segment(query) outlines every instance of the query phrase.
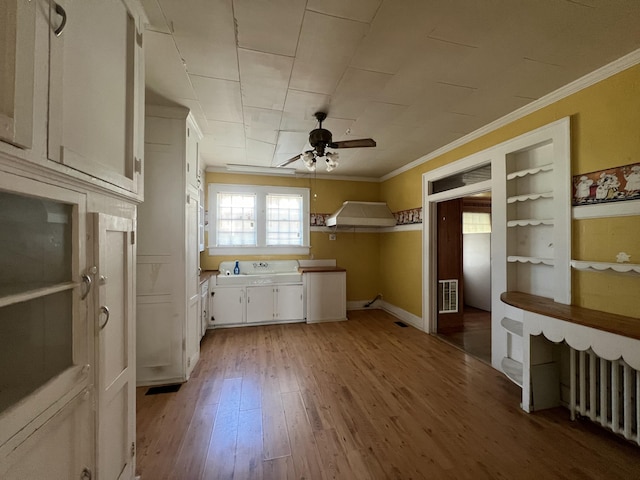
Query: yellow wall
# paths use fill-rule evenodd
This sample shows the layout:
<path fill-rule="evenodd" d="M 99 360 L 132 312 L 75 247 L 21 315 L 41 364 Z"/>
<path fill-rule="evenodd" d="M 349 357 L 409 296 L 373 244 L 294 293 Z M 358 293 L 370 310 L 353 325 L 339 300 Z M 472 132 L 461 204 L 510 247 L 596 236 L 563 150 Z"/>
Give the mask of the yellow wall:
<path fill-rule="evenodd" d="M 300 256 L 210 256 L 207 250 L 201 254 L 201 267 L 206 270 L 216 269 L 221 261 L 252 259 L 270 260 L 275 259 L 336 259 L 338 265 L 347 269 L 347 300 L 352 301 L 371 299 L 380 292 L 380 272 L 379 268 L 380 246 L 379 233 L 359 233 L 337 230 L 335 241 L 330 241 L 328 232 L 311 232 L 310 238 L 311 244 L 310 255 Z M 214 183 L 303 187 L 310 188 L 310 213 L 333 213 L 347 200 L 370 201 L 378 201 L 380 183 L 305 178 L 218 173 L 208 172 L 206 176 L 206 183 Z"/>
<path fill-rule="evenodd" d="M 631 163 L 640 162 L 640 65 L 631 68 L 494 131 L 386 181 L 381 186 L 381 199 L 389 204 L 392 211 L 421 206 L 421 178 L 423 173 L 490 147 L 564 117 L 571 116 L 572 160 L 571 170 L 573 175 Z M 421 302 L 417 301 L 422 295 L 421 272 L 419 268 L 408 268 L 407 265 L 422 264 L 419 232 L 406 232 L 407 235 L 385 234 L 381 246 L 384 273 L 383 292 L 385 300 L 416 315 L 421 315 Z M 640 263 L 640 216 L 573 221 L 572 257 L 579 259 L 615 261 L 615 254 L 621 250 L 631 254 L 633 263 Z M 609 312 L 640 317 L 640 276 L 618 276 L 603 273 L 573 272 L 573 304 Z"/>

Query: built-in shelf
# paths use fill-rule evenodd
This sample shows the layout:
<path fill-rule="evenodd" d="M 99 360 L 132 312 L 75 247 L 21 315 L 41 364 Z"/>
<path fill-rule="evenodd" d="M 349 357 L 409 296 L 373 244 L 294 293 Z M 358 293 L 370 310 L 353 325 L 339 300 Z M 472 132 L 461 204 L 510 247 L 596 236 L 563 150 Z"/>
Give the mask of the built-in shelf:
<path fill-rule="evenodd" d="M 523 335 L 523 323 L 512 319 L 507 317 L 503 317 L 501 321 L 502 327 L 506 329 L 510 333 L 522 337 Z"/>
<path fill-rule="evenodd" d="M 519 219 L 517 220 L 511 220 L 507 222 L 507 227 L 530 226 L 547 225 L 551 226 L 554 225 L 554 219 Z"/>
<path fill-rule="evenodd" d="M 553 198 L 553 192 L 542 192 L 538 193 L 533 193 L 525 194 L 509 197 L 507 199 L 507 203 L 511 204 L 511 203 L 527 201 L 532 201 L 537 200 L 541 198 L 545 199 L 548 198 Z"/>
<path fill-rule="evenodd" d="M 504 357 L 501 363 L 502 369 L 506 376 L 512 381 L 521 387 L 522 387 L 523 383 L 523 365 L 522 363 L 507 357 Z"/>
<path fill-rule="evenodd" d="M 608 271 L 617 273 L 640 274 L 640 264 L 622 263 L 594 262 L 590 261 L 571 260 L 571 267 L 577 270 L 604 272 Z"/>
<path fill-rule="evenodd" d="M 512 263 L 521 263 L 542 264 L 552 266 L 554 265 L 554 258 L 527 257 L 529 256 L 507 256 L 507 262 Z"/>
<path fill-rule="evenodd" d="M 506 175 L 507 180 L 512 180 L 516 178 L 523 177 L 529 175 L 534 175 L 539 173 L 553 170 L 553 164 L 548 164 L 540 166 L 531 168 L 518 171 Z"/>

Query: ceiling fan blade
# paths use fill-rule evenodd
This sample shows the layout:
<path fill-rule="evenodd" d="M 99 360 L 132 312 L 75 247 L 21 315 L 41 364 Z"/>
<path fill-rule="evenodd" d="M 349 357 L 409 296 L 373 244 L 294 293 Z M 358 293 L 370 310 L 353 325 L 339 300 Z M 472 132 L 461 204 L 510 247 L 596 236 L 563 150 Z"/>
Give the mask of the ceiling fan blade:
<path fill-rule="evenodd" d="M 280 163 L 281 164 L 276 165 L 276 168 L 283 167 L 288 165 L 296 161 L 301 158 L 302 155 L 300 154 L 297 155 L 285 161 Z"/>
<path fill-rule="evenodd" d="M 376 143 L 372 138 L 366 138 L 368 139 L 363 139 L 347 140 L 334 142 L 328 146 L 332 148 L 352 148 L 371 147 L 375 147 Z"/>

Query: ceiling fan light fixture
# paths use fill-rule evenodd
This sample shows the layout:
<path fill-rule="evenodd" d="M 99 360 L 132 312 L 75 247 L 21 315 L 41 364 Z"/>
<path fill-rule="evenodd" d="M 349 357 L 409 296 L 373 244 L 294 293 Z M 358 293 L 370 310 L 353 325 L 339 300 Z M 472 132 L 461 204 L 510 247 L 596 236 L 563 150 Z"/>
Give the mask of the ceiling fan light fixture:
<path fill-rule="evenodd" d="M 308 152 L 304 152 L 301 156 L 302 161 L 306 168 L 310 171 L 315 171 L 316 167 L 316 163 L 314 154 L 310 151 L 306 151 Z"/>
<path fill-rule="evenodd" d="M 327 172 L 330 172 L 336 168 L 339 164 L 337 161 L 340 155 L 336 152 L 328 152 L 325 159 L 327 167 Z"/>

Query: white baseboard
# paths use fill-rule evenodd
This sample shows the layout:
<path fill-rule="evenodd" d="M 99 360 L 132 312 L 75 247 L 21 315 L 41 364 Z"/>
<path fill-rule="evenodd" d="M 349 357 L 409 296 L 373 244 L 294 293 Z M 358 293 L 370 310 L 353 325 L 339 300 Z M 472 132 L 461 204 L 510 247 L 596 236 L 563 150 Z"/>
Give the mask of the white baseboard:
<path fill-rule="evenodd" d="M 347 302 L 347 310 L 381 309 L 391 314 L 406 323 L 420 330 L 425 331 L 423 319 L 420 317 L 387 302 L 383 300 L 377 300 L 369 307 L 365 307 L 365 304 L 369 302 L 365 300 L 361 301 L 351 301 Z"/>

